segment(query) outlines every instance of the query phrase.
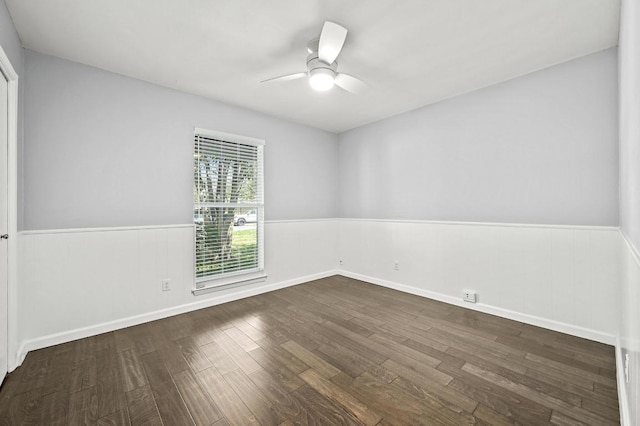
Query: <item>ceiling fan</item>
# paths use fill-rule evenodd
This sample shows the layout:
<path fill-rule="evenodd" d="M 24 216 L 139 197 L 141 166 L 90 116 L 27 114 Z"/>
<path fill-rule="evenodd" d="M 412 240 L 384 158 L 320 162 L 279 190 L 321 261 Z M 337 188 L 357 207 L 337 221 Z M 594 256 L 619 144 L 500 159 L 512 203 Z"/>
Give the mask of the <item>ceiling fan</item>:
<path fill-rule="evenodd" d="M 335 61 L 341 51 L 345 41 L 347 33 L 347 29 L 333 22 L 326 21 L 323 26 L 320 37 L 312 40 L 308 43 L 307 48 L 309 54 L 307 57 L 307 72 L 302 72 L 273 78 L 261 81 L 260 83 L 292 80 L 307 77 L 312 88 L 318 91 L 326 91 L 331 89 L 335 85 L 351 93 L 359 93 L 367 86 L 362 81 L 350 75 L 337 72 L 338 63 Z"/>

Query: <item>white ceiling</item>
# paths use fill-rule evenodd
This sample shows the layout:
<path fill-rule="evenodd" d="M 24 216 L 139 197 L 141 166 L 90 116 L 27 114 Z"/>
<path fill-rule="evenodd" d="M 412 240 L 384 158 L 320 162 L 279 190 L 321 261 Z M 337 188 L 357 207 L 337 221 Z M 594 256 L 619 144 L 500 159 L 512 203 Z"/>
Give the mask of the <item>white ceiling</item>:
<path fill-rule="evenodd" d="M 619 21 L 619 0 L 147 0 L 5 0 L 25 48 L 64 58 L 172 88 L 252 109 L 337 133 L 460 94 L 617 45 Z M 365 93 L 356 96 L 336 88 L 329 92 L 313 92 L 306 80 L 261 84 L 264 79 L 305 70 L 306 43 L 319 34 L 325 19 L 344 25 L 350 31 L 339 59 L 339 71 L 359 77 L 369 85 Z"/>

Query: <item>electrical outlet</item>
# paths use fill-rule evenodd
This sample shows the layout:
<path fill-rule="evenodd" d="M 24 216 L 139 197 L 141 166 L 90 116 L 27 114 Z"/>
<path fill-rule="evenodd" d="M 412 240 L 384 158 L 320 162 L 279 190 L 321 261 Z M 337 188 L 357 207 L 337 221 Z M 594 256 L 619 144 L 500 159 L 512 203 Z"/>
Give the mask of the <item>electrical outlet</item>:
<path fill-rule="evenodd" d="M 170 279 L 163 279 L 161 282 L 161 288 L 163 292 L 165 291 L 169 291 L 171 290 L 170 285 Z"/>
<path fill-rule="evenodd" d="M 466 291 L 463 291 L 463 300 L 467 302 L 474 303 L 478 302 L 477 301 L 477 293 L 473 291 L 468 290 L 464 290 Z"/>
<path fill-rule="evenodd" d="M 339 266 L 343 266 L 343 260 L 339 260 Z"/>
<path fill-rule="evenodd" d="M 397 261 L 394 261 L 394 267 L 393 269 L 397 271 L 399 271 L 399 261 L 395 260 Z"/>

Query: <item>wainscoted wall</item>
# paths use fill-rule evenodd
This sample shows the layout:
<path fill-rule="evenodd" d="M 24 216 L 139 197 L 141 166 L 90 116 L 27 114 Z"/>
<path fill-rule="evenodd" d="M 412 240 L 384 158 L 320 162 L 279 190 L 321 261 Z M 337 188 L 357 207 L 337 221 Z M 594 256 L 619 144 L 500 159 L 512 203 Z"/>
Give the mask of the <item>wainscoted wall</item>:
<path fill-rule="evenodd" d="M 142 322 L 236 299 L 338 273 L 435 299 L 612 344 L 618 331 L 621 237 L 616 227 L 580 227 L 351 219 L 319 219 L 313 220 L 266 222 L 265 257 L 268 279 L 262 283 L 227 289 L 193 297 L 192 247 L 193 229 L 190 225 L 140 228 L 114 228 L 23 232 L 19 237 L 20 263 L 20 306 L 26 307 L 19 313 L 21 356 L 30 350 Z M 465 288 L 479 293 L 479 304 L 463 303 L 460 296 Z M 171 278 L 171 292 L 161 292 L 159 282 L 164 278 Z M 393 270 L 397 260 L 399 270 Z"/>
<path fill-rule="evenodd" d="M 19 344 L 18 364 L 27 351 L 183 312 L 230 301 L 325 276 L 335 274 L 336 221 L 319 219 L 294 221 L 270 221 L 265 224 L 265 269 L 268 277 L 265 282 L 226 289 L 193 297 L 193 227 L 189 225 L 152 227 L 33 231 L 21 233 L 19 237 L 20 281 L 19 306 L 24 307 L 19 313 Z M 171 279 L 171 291 L 161 292 L 161 281 L 164 277 Z"/>
<path fill-rule="evenodd" d="M 340 260 L 345 275 L 409 292 L 607 343 L 613 344 L 618 330 L 618 313 L 620 236 L 616 227 L 540 226 L 472 223 L 344 219 L 339 221 L 338 231 Z M 472 304 L 461 301 L 464 289 L 477 291 L 480 303 Z M 395 260 L 399 270 L 394 270 Z"/>
<path fill-rule="evenodd" d="M 622 425 L 637 425 L 640 420 L 640 292 L 640 254 L 625 234 L 621 231 L 621 268 L 622 266 L 620 321 L 620 338 L 616 345 L 618 361 L 617 359 L 618 388 L 622 421 Z"/>

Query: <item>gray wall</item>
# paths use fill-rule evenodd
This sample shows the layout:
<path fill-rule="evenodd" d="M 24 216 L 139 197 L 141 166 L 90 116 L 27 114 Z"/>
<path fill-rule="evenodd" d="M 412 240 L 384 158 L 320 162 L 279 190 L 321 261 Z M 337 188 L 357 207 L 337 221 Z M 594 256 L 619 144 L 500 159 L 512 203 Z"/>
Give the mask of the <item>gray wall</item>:
<path fill-rule="evenodd" d="M 332 134 L 34 52 L 26 52 L 25 140 L 24 181 L 25 230 L 85 227 L 152 225 L 186 223 L 191 220 L 191 135 L 194 126 L 266 139 L 266 214 L 268 220 L 334 217 L 350 217 L 592 225 L 618 225 L 617 60 L 615 48 L 602 52 L 363 127 L 337 136 Z"/>
<path fill-rule="evenodd" d="M 193 128 L 197 127 L 265 139 L 265 214 L 267 220 L 335 217 L 337 213 L 335 192 L 337 187 L 337 137 L 333 134 L 158 86 L 27 50 L 26 59 L 25 131 L 24 192 L 24 226 L 25 230 L 96 227 L 154 225 L 189 223 L 192 219 L 192 194 Z"/>
<path fill-rule="evenodd" d="M 617 49 L 611 49 L 350 131 L 339 135 L 339 212 L 341 217 L 587 225 L 618 225 Z"/>

